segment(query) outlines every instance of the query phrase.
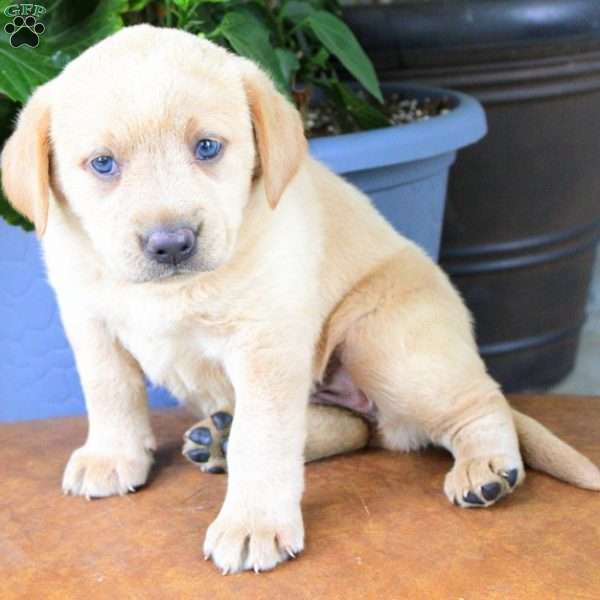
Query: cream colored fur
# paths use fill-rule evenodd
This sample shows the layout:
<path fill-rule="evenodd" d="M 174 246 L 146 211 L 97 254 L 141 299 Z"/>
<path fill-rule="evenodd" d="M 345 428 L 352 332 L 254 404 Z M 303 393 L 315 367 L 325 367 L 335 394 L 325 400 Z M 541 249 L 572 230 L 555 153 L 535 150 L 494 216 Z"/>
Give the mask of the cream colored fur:
<path fill-rule="evenodd" d="M 43 245 L 49 278 L 56 292 L 65 328 L 76 357 L 89 415 L 89 438 L 68 462 L 63 481 L 64 492 L 89 496 L 123 494 L 146 481 L 155 444 L 148 417 L 143 375 L 166 387 L 200 416 L 236 405 L 228 452 L 228 489 L 222 509 L 206 535 L 204 550 L 224 572 L 268 569 L 304 548 L 304 532 L 300 506 L 307 421 L 310 428 L 306 457 L 312 459 L 365 444 L 367 428 L 355 418 L 329 407 L 306 408 L 311 386 L 321 377 L 330 355 L 335 349 L 355 382 L 377 406 L 379 437 L 385 447 L 406 450 L 432 442 L 449 448 L 456 461 L 444 484 L 447 497 L 466 507 L 465 494 L 493 481 L 509 493 L 505 475 L 512 468 L 524 474 L 511 410 L 478 356 L 467 310 L 441 270 L 414 244 L 397 234 L 372 207 L 366 197 L 308 156 L 299 116 L 256 66 L 188 33 L 137 26 L 118 33 L 76 58 L 56 79 L 38 89 L 21 114 L 17 127 L 3 151 L 3 187 L 14 206 L 34 221 Z M 582 486 L 599 489 L 599 470 L 536 423 L 517 415 L 520 437 L 535 466 Z M 189 223 L 199 228 L 199 252 L 176 277 L 152 263 L 141 252 L 140 237 L 150 226 Z M 102 181 L 89 170 L 89 159 L 109 151 L 118 159 L 123 171 L 115 181 Z M 219 138 L 225 146 L 221 158 L 201 165 L 193 157 L 194 140 L 203 135 Z"/>

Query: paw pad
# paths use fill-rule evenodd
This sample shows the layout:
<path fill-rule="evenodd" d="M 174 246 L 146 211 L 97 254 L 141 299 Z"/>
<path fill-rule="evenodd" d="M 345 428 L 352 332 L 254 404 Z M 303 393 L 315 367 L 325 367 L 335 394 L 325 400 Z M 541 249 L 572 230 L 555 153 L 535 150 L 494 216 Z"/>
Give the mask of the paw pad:
<path fill-rule="evenodd" d="M 209 446 L 211 445 L 213 440 L 212 435 L 210 431 L 207 427 L 196 427 L 189 432 L 188 438 L 192 441 L 197 444 Z"/>
<path fill-rule="evenodd" d="M 477 505 L 483 505 L 485 504 L 483 500 L 473 492 L 469 491 L 463 498 L 464 501 L 470 504 Z"/>
<path fill-rule="evenodd" d="M 234 417 L 229 412 L 219 411 L 210 416 L 210 418 L 198 423 L 187 431 L 184 435 L 184 443 L 182 451 L 185 458 L 200 467 L 202 471 L 213 474 L 226 473 L 226 458 L 229 432 Z"/>
<path fill-rule="evenodd" d="M 232 422 L 233 418 L 231 414 L 226 412 L 221 411 L 215 413 L 211 415 L 211 419 L 215 427 L 219 430 L 224 430 L 230 427 Z"/>
<path fill-rule="evenodd" d="M 511 488 L 514 487 L 516 482 L 517 482 L 518 476 L 518 469 L 511 469 L 511 470 L 501 473 L 501 476 L 507 481 Z"/>
<path fill-rule="evenodd" d="M 502 486 L 497 482 L 493 482 L 486 484 L 481 487 L 481 493 L 483 497 L 486 501 L 492 501 L 496 499 L 500 494 L 502 490 Z"/>
<path fill-rule="evenodd" d="M 200 463 L 206 463 L 210 458 L 210 453 L 208 450 L 200 449 L 193 449 L 186 452 L 186 457 L 193 462 Z"/>
<path fill-rule="evenodd" d="M 207 469 L 207 472 L 213 474 L 223 474 L 226 472 L 224 468 L 222 467 L 216 466 L 214 466 Z"/>

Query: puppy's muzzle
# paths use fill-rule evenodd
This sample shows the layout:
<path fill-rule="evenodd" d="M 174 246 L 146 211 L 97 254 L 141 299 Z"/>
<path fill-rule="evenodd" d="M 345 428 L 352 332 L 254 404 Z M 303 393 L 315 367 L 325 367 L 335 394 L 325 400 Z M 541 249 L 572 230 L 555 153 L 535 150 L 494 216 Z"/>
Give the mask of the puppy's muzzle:
<path fill-rule="evenodd" d="M 143 238 L 143 250 L 146 257 L 158 263 L 163 264 L 177 265 L 192 257 L 196 251 L 197 243 L 197 236 L 193 229 L 186 227 L 173 228 L 165 227 L 158 227 L 149 231 Z"/>

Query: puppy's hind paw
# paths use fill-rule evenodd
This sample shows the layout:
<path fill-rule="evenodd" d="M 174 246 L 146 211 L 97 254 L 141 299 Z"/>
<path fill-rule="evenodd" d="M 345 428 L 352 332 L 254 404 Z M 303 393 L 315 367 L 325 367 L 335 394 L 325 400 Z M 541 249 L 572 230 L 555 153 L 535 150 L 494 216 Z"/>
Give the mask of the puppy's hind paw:
<path fill-rule="evenodd" d="M 524 470 L 520 460 L 512 460 L 505 456 L 488 457 L 457 461 L 452 469 L 446 476 L 444 490 L 449 500 L 456 505 L 464 508 L 485 507 L 490 506 L 512 492 L 524 479 Z"/>
<path fill-rule="evenodd" d="M 185 432 L 182 453 L 185 458 L 197 466 L 204 472 L 215 474 L 224 473 L 228 470 L 226 460 L 228 438 L 233 418 L 229 412 L 220 411 L 215 413 L 209 418 L 199 422 Z"/>

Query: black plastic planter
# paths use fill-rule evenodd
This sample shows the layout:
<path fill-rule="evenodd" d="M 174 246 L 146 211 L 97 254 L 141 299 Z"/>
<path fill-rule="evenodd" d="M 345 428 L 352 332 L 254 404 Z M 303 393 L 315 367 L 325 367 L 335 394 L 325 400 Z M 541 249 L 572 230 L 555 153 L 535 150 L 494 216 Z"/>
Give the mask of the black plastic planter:
<path fill-rule="evenodd" d="M 490 134 L 480 143 L 462 152 L 450 179 L 440 261 L 459 288 L 474 315 L 480 348 L 490 371 L 509 391 L 546 386 L 559 380 L 572 369 L 582 322 L 596 247 L 600 234 L 600 1 L 594 0 L 477 0 L 455 2 L 431 0 L 384 7 L 358 7 L 345 11 L 348 21 L 374 61 L 381 79 L 388 81 L 415 81 L 457 89 L 475 96 L 486 106 Z"/>

